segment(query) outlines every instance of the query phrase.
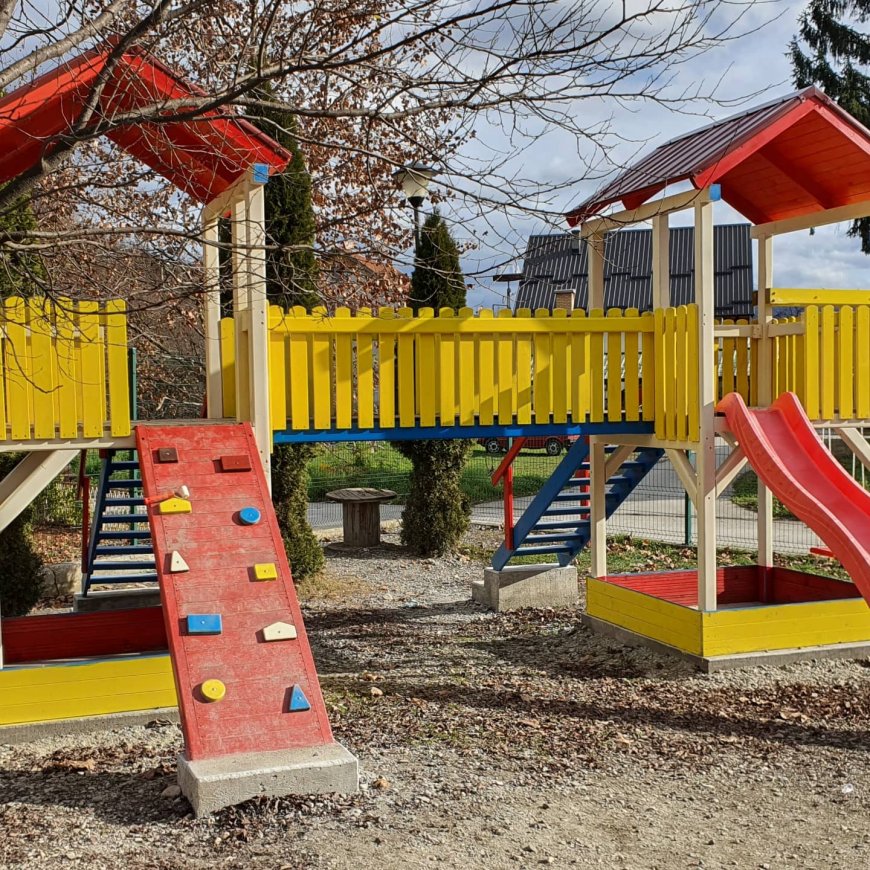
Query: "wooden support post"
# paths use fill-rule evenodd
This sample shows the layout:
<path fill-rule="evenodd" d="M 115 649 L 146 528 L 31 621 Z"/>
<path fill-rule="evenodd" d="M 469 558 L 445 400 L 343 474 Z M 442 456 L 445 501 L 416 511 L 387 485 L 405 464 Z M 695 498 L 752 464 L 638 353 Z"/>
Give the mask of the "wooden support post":
<path fill-rule="evenodd" d="M 266 238 L 265 225 L 265 205 L 264 188 L 261 183 L 250 186 L 247 195 L 246 239 L 248 255 L 248 309 L 250 313 L 248 344 L 250 351 L 249 387 L 250 405 L 250 417 L 267 480 L 271 488 L 270 460 L 272 431 L 270 415 L 269 338 L 265 251 Z"/>
<path fill-rule="evenodd" d="M 220 333 L 220 285 L 219 217 L 203 215 L 203 260 L 205 279 L 204 318 L 206 376 L 206 401 L 208 418 L 214 419 L 223 417 Z"/>
<path fill-rule="evenodd" d="M 700 425 L 700 442 L 696 457 L 696 498 L 698 554 L 698 606 L 701 611 L 714 611 L 717 606 L 716 575 L 717 564 L 716 541 L 716 474 L 715 429 L 716 373 L 714 366 L 714 260 L 713 237 L 713 204 L 706 200 L 695 205 L 695 301 L 699 308 L 699 352 L 697 376 L 699 381 Z"/>
<path fill-rule="evenodd" d="M 658 308 L 666 308 L 670 306 L 669 219 L 667 214 L 653 216 L 652 223 L 652 306 L 654 310 Z"/>
<path fill-rule="evenodd" d="M 772 236 L 768 235 L 758 239 L 758 297 L 757 313 L 760 336 L 758 342 L 758 372 L 753 374 L 757 377 L 758 389 L 757 393 L 759 406 L 763 408 L 770 405 L 774 398 L 772 387 L 773 376 L 772 361 L 772 345 L 769 333 L 772 311 L 769 301 L 769 294 L 772 283 Z M 757 565 L 770 568 L 773 564 L 773 495 L 759 478 L 757 488 Z"/>
<path fill-rule="evenodd" d="M 249 318 L 247 285 L 249 273 L 249 252 L 247 248 L 247 206 L 246 197 L 243 192 L 231 205 L 231 256 L 233 287 L 233 316 L 235 323 L 234 335 L 235 351 L 235 365 L 234 374 L 236 397 L 236 419 L 240 421 L 250 420 L 249 378 L 248 324 Z"/>
<path fill-rule="evenodd" d="M 604 270 L 604 236 L 595 234 L 586 239 L 588 255 L 587 259 L 588 297 L 587 312 L 596 309 L 604 309 L 605 305 Z"/>
<path fill-rule="evenodd" d="M 607 571 L 606 510 L 606 444 L 596 438 L 590 438 L 590 522 L 591 572 L 593 577 L 600 578 L 606 577 Z"/>

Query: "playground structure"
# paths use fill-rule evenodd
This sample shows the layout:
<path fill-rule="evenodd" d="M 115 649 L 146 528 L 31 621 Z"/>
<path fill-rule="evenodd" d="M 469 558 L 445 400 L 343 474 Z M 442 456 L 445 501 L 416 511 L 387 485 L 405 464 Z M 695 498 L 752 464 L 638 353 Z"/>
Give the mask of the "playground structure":
<path fill-rule="evenodd" d="M 199 813 L 259 793 L 355 788 L 356 763 L 333 739 L 268 495 L 269 456 L 273 442 L 508 437 L 516 439 L 496 475 L 505 482 L 505 541 L 493 559 L 498 572 L 523 555 L 547 555 L 566 566 L 587 542 L 593 548 L 586 617 L 597 628 L 667 646 L 709 664 L 759 653 L 831 650 L 843 654 L 870 648 L 870 611 L 864 601 L 869 522 L 866 508 L 840 529 L 831 515 L 806 509 L 820 496 L 809 479 L 822 465 L 810 449 L 813 424 L 838 428 L 865 463 L 870 462 L 859 428 L 870 423 L 870 294 L 862 291 L 791 291 L 772 288 L 772 239 L 777 234 L 870 214 L 870 133 L 813 88 L 667 144 L 569 216 L 589 245 L 590 311 L 436 312 L 270 309 L 265 296 L 263 186 L 288 156 L 247 124 L 222 117 L 166 125 L 164 136 L 131 137 L 135 155 L 175 177 L 166 167 L 206 160 L 227 170 L 219 182 L 195 188 L 182 170 L 177 184 L 203 201 L 207 419 L 174 423 L 131 421 L 124 305 L 7 300 L 3 313 L 0 449 L 27 452 L 19 467 L 1 484 L 0 527 L 9 522 L 80 449 L 136 450 L 147 518 L 164 609 L 3 619 L 0 725 L 179 706 L 185 735 L 180 782 Z M 698 515 L 698 571 L 624 577 L 607 573 L 606 521 L 664 452 L 673 464 Z M 722 198 L 756 223 L 760 278 L 756 321 L 718 324 L 713 321 L 713 206 Z M 603 233 L 648 219 L 653 223 L 654 311 L 603 311 Z M 806 519 L 856 576 L 854 585 L 772 567 L 772 490 Z M 715 499 L 749 461 L 760 473 L 757 567 L 716 566 Z M 580 435 L 522 517 L 514 522 L 509 470 L 523 436 Z M 26 94 L 12 93 L 1 101 L 0 145 L 44 110 L 34 94 L 84 94 L 97 59 L 47 74 Z M 668 215 L 694 211 L 696 295 L 692 305 L 668 308 Z M 796 393 L 811 421 L 789 417 L 790 452 L 764 440 L 753 425 L 782 393 Z M 220 318 L 218 221 L 228 214 L 233 232 L 233 314 Z M 123 72 L 143 84 L 142 100 L 182 85 L 165 70 L 136 54 Z M 766 463 L 798 460 L 788 483 L 765 471 Z M 771 311 L 778 304 L 803 306 L 803 316 L 778 322 Z M 834 167 L 817 180 L 812 170 L 826 149 L 837 153 Z M 732 453 L 717 468 L 714 449 L 717 434 L 732 442 Z M 692 189 L 650 201 L 669 182 L 691 181 Z M 136 548 L 133 520 L 117 538 Z M 619 200 L 627 210 L 599 218 L 601 209 Z M 0 164 L 0 182 L 22 168 Z M 187 154 L 192 133 L 200 135 L 194 157 Z M 211 123 L 224 125 L 222 138 L 209 134 Z"/>

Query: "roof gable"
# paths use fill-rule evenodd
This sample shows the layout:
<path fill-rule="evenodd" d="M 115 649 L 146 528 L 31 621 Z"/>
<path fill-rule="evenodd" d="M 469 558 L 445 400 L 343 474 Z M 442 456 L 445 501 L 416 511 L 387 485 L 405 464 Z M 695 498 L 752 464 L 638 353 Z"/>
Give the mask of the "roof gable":
<path fill-rule="evenodd" d="M 572 227 L 620 200 L 627 209 L 635 208 L 671 184 L 688 181 L 698 190 L 714 183 L 720 184 L 722 198 L 756 224 L 811 213 L 870 199 L 870 132 L 816 87 L 811 87 L 784 98 L 694 131 L 661 145 L 565 216 Z"/>
<path fill-rule="evenodd" d="M 106 135 L 120 147 L 171 181 L 177 187 L 205 204 L 231 186 L 254 163 L 267 164 L 272 172 L 280 172 L 291 159 L 288 152 L 249 122 L 214 109 L 193 120 L 114 126 Z M 86 53 L 53 69 L 0 99 L 0 184 L 22 174 L 46 155 L 73 127 L 108 60 L 109 50 Z M 201 90 L 152 57 L 139 51 L 128 51 L 118 59 L 101 94 L 91 127 L 129 112 L 202 94 Z"/>

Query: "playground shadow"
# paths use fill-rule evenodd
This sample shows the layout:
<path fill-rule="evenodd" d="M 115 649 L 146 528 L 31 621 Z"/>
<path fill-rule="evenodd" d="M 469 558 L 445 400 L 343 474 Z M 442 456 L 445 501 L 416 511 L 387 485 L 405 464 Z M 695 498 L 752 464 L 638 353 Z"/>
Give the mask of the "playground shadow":
<path fill-rule="evenodd" d="M 754 718 L 748 710 L 743 717 L 726 716 L 712 709 L 705 709 L 700 704 L 688 705 L 685 711 L 671 709 L 666 706 L 644 704 L 645 699 L 639 696 L 628 698 L 622 703 L 605 700 L 556 699 L 538 697 L 532 692 L 512 689 L 476 688 L 465 684 L 435 685 L 431 683 L 387 679 L 379 682 L 384 692 L 444 705 L 463 707 L 486 715 L 492 720 L 510 713 L 518 720 L 547 718 L 606 723 L 614 733 L 625 733 L 636 727 L 653 725 L 665 732 L 688 734 L 733 742 L 734 736 L 753 739 L 767 743 L 797 747 L 813 747 L 870 751 L 870 743 L 865 734 L 840 727 L 764 717 Z"/>
<path fill-rule="evenodd" d="M 63 807 L 79 813 L 86 808 L 107 822 L 125 826 L 153 823 L 172 823 L 181 820 L 191 812 L 191 807 L 184 798 L 172 799 L 161 797 L 161 793 L 167 786 L 175 784 L 175 775 L 147 779 L 140 773 L 128 773 L 120 771 L 76 771 L 2 770 L 0 774 L 0 804 L 11 802 L 49 807 Z"/>

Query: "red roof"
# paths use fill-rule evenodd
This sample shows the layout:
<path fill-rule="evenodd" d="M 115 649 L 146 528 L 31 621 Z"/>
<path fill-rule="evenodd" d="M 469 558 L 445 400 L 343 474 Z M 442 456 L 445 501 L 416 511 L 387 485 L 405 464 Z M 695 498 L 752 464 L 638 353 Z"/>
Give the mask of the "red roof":
<path fill-rule="evenodd" d="M 660 146 L 565 216 L 572 227 L 595 215 L 609 205 L 621 200 L 626 209 L 636 208 L 669 185 L 689 180 L 698 190 L 714 183 L 720 183 L 722 198 L 756 224 L 813 213 L 870 199 L 870 132 L 821 91 L 812 86 L 787 97 L 702 128 Z"/>
<path fill-rule="evenodd" d="M 157 171 L 182 190 L 206 204 L 227 189 L 255 163 L 267 164 L 273 174 L 282 171 L 289 161 L 291 154 L 247 121 L 214 109 L 191 121 L 112 125 L 106 135 L 123 149 Z M 87 53 L 65 63 L 0 99 L 0 183 L 8 181 L 35 165 L 73 127 L 107 59 L 108 50 Z M 120 114 L 204 93 L 162 63 L 139 51 L 126 52 L 112 71 L 102 95 L 92 123 L 111 123 Z"/>

